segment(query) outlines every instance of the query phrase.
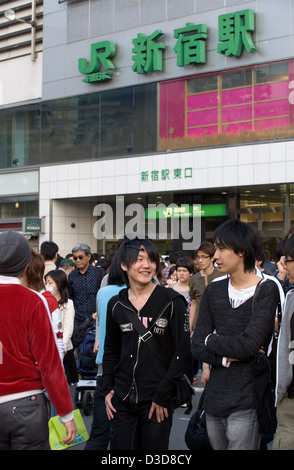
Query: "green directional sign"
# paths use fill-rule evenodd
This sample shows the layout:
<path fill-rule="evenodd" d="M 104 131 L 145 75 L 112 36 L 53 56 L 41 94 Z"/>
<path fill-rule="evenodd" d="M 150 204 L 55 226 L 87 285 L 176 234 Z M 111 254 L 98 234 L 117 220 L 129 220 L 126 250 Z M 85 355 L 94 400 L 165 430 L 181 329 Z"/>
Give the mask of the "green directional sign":
<path fill-rule="evenodd" d="M 24 232 L 37 233 L 41 233 L 42 231 L 42 220 L 41 218 L 33 217 L 27 217 L 22 219 L 22 231 Z"/>
<path fill-rule="evenodd" d="M 170 206 L 166 206 L 149 207 L 145 209 L 145 216 L 147 220 L 152 219 L 177 218 L 192 217 L 209 217 L 226 216 L 226 204 L 213 204 L 203 205 L 195 204 L 194 205 Z"/>

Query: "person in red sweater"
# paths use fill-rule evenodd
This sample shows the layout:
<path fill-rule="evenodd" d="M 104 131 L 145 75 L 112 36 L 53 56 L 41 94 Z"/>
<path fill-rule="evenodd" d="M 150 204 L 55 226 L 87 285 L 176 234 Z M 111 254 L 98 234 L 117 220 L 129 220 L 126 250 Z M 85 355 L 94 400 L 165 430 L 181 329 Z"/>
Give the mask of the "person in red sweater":
<path fill-rule="evenodd" d="M 29 243 L 20 233 L 11 231 L 0 233 L 0 294 L 1 298 L 0 321 L 0 428 L 0 450 L 49 450 L 49 433 L 48 428 L 49 412 L 48 401 L 43 392 L 44 388 L 50 399 L 65 427 L 67 436 L 64 442 L 69 444 L 75 441 L 77 429 L 73 417 L 73 405 L 69 389 L 57 347 L 49 311 L 41 295 L 22 285 L 20 279 L 27 268 L 31 255 Z"/>

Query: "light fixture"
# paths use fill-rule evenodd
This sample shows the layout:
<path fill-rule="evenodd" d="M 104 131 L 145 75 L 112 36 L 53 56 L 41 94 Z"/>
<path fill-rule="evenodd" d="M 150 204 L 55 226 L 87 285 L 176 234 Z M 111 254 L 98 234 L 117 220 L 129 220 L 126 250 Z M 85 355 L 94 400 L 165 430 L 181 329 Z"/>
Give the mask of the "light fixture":
<path fill-rule="evenodd" d="M 32 32 L 31 41 L 31 58 L 34 62 L 35 61 L 37 56 L 35 51 L 36 37 L 36 28 L 37 24 L 36 19 L 36 0 L 32 0 L 32 17 L 31 21 L 22 19 L 16 17 L 15 11 L 12 9 L 8 9 L 4 11 L 4 15 L 7 20 L 10 21 L 15 21 L 17 22 L 29 24 L 31 27 L 31 34 Z"/>
<path fill-rule="evenodd" d="M 7 20 L 12 21 L 16 21 L 18 22 L 30 24 L 30 25 L 35 27 L 37 25 L 36 20 L 32 20 L 30 21 L 18 18 L 16 18 L 16 15 L 14 10 L 12 9 L 8 9 L 4 11 L 4 15 Z"/>

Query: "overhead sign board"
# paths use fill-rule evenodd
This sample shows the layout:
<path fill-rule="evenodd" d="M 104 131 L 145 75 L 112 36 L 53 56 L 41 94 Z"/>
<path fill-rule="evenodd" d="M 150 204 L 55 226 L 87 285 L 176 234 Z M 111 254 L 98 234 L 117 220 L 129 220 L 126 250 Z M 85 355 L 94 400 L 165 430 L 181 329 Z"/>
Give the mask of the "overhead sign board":
<path fill-rule="evenodd" d="M 22 230 L 23 232 L 36 233 L 40 233 L 44 232 L 42 225 L 43 225 L 43 218 L 33 217 L 26 217 L 22 219 Z"/>
<path fill-rule="evenodd" d="M 213 204 L 205 205 L 195 204 L 193 205 L 183 205 L 180 207 L 171 205 L 166 207 L 156 206 L 158 207 L 149 207 L 145 209 L 145 213 L 146 219 L 153 219 L 176 218 L 182 218 L 186 217 L 190 218 L 199 217 L 209 217 L 226 216 L 226 204 Z"/>

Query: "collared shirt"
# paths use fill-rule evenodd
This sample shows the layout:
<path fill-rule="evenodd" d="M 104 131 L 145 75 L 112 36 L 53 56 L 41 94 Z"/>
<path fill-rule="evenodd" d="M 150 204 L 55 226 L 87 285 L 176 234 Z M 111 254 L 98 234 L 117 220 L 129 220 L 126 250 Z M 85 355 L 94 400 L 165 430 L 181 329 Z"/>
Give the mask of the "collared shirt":
<path fill-rule="evenodd" d="M 160 283 L 163 287 L 164 286 L 167 284 L 167 278 L 168 280 L 170 270 L 173 265 L 169 265 L 162 269 L 161 274 L 161 279 Z"/>
<path fill-rule="evenodd" d="M 75 312 L 75 316 L 79 321 L 83 321 L 91 317 L 92 314 L 96 312 L 96 297 L 98 290 L 98 280 L 96 271 L 96 267 L 89 265 L 89 266 L 86 272 L 82 274 L 78 269 L 74 269 L 69 275 L 68 280 L 69 298 L 73 300 L 74 304 Z"/>
<path fill-rule="evenodd" d="M 53 270 L 56 270 L 56 264 L 54 262 L 50 261 L 45 261 L 45 265 L 44 276 L 45 277 L 47 273 Z"/>

